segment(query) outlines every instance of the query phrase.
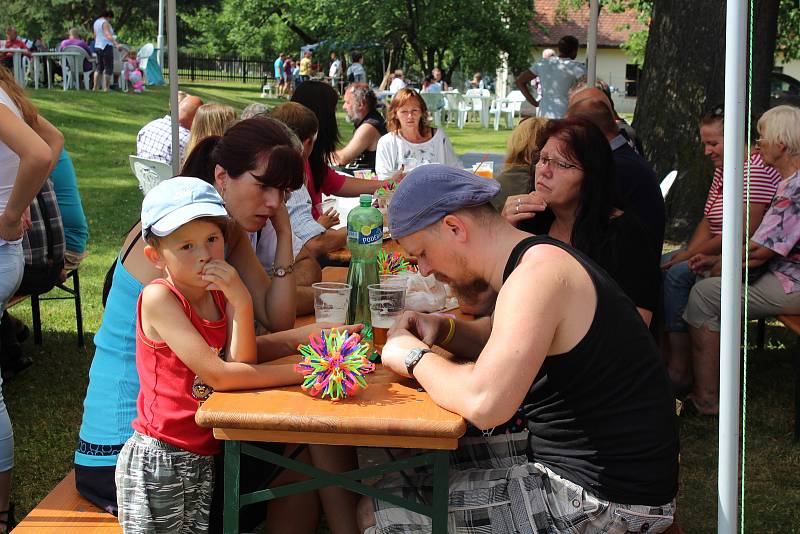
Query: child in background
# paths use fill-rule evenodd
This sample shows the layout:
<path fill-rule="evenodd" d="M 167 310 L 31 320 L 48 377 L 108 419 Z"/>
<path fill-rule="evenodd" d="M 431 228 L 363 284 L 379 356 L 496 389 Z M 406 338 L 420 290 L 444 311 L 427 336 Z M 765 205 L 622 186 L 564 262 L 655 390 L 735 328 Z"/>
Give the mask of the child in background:
<path fill-rule="evenodd" d="M 123 64 L 123 74 L 124 78 L 127 83 L 126 87 L 131 85 L 136 93 L 141 93 L 144 89 L 143 75 L 139 67 L 139 61 L 135 50 L 129 51 L 126 59 Z"/>
<path fill-rule="evenodd" d="M 224 239 L 228 216 L 222 199 L 212 185 L 196 178 L 178 177 L 163 182 L 151 190 L 144 199 L 142 209 L 142 234 L 147 243 L 144 255 L 165 275 L 145 287 L 139 298 L 137 323 L 136 360 L 140 383 L 136 418 L 132 425 L 135 431 L 120 453 L 116 470 L 119 521 L 125 532 L 207 532 L 214 480 L 213 456 L 222 449 L 209 428 L 199 428 L 194 419 L 198 405 L 215 389 L 228 390 L 299 384 L 302 378 L 290 365 L 258 365 L 251 296 L 234 268 L 224 261 Z"/>

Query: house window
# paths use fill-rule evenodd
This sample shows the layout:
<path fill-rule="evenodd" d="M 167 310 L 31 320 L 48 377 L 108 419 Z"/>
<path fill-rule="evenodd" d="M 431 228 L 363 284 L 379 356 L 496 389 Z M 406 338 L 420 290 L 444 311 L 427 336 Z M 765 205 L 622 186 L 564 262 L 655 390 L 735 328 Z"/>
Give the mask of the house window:
<path fill-rule="evenodd" d="M 626 64 L 625 85 L 625 96 L 630 97 L 636 97 L 637 95 L 638 83 L 641 70 L 639 66 L 635 64 Z"/>

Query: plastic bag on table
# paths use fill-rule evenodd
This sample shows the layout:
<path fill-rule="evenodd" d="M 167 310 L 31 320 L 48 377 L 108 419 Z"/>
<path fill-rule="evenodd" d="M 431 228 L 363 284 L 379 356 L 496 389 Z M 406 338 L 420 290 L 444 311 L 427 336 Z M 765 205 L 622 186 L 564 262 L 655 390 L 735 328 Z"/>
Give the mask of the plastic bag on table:
<path fill-rule="evenodd" d="M 434 276 L 430 275 L 426 277 L 421 276 L 418 272 L 409 272 L 409 285 L 406 295 L 405 308 L 412 311 L 425 312 L 439 311 L 445 308 L 447 295 L 444 284 L 436 280 Z"/>

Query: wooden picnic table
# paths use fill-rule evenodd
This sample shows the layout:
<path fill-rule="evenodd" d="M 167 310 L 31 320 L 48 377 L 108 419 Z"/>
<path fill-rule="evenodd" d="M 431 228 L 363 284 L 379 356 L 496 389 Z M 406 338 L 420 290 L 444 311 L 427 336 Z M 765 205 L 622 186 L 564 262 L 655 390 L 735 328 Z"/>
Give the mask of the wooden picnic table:
<path fill-rule="evenodd" d="M 215 438 L 225 440 L 224 533 L 238 533 L 238 510 L 244 505 L 335 485 L 392 503 L 433 518 L 433 532 L 446 532 L 448 499 L 449 451 L 457 448 L 458 440 L 466 431 L 466 424 L 463 418 L 436 405 L 414 380 L 401 377 L 378 365 L 376 371 L 367 377 L 369 386 L 354 397 L 337 402 L 311 397 L 298 386 L 291 386 L 239 392 L 216 392 L 197 410 L 196 421 L 200 426 L 213 428 Z M 248 441 L 423 449 L 430 452 L 340 474 L 335 474 L 251 445 Z M 404 499 L 385 491 L 360 483 L 363 479 L 420 465 L 433 465 L 433 501 L 430 505 Z M 239 495 L 240 460 L 242 453 L 309 476 L 312 480 L 251 494 Z M 340 267 L 323 269 L 323 280 L 343 280 L 348 269 Z M 314 322 L 313 314 L 297 318 L 296 327 Z M 280 359 L 274 363 L 298 363 L 300 355 Z"/>
<path fill-rule="evenodd" d="M 383 251 L 398 253 L 404 256 L 409 263 L 416 264 L 417 260 L 416 257 L 410 256 L 406 253 L 396 240 L 390 239 L 383 239 Z M 328 260 L 335 263 L 349 264 L 351 257 L 351 253 L 347 247 L 345 247 L 329 252 L 327 255 Z"/>

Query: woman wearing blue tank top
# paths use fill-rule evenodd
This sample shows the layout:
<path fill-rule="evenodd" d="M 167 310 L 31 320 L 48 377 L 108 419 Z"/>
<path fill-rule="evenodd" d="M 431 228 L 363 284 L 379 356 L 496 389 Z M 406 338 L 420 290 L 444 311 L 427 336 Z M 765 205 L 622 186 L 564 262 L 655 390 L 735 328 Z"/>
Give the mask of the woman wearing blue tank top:
<path fill-rule="evenodd" d="M 186 160 L 181 175 L 199 177 L 215 185 L 236 225 L 226 238 L 226 260 L 236 268 L 252 295 L 255 318 L 274 333 L 258 338 L 259 360 L 266 361 L 294 353 L 297 345 L 320 325 L 291 330 L 295 317 L 295 279 L 289 267 L 293 264 L 291 228 L 285 204 L 270 205 L 268 190 L 276 188 L 286 192 L 296 189 L 303 183 L 303 162 L 294 137 L 276 120 L 259 118 L 242 121 L 229 129 L 223 137 L 214 136 L 201 141 Z M 143 286 L 160 275 L 143 255 L 144 243 L 140 240 L 141 228 L 138 222 L 128 233 L 116 263 L 101 325 L 95 337 L 96 352 L 89 373 L 89 380 L 75 461 L 76 485 L 79 492 L 90 501 L 113 514 L 117 512 L 114 472 L 119 450 L 132 433 L 131 423 L 135 417 L 139 384 L 135 361 L 136 302 Z M 258 231 L 269 219 L 274 225 L 278 242 L 274 266 L 285 267 L 286 275 L 269 279 L 256 257 L 246 232 Z M 294 503 L 286 499 L 281 510 L 297 505 L 304 512 L 295 514 L 316 525 L 316 515 L 308 512 L 306 499 L 296 499 Z M 242 468 L 243 477 L 249 470 Z"/>

